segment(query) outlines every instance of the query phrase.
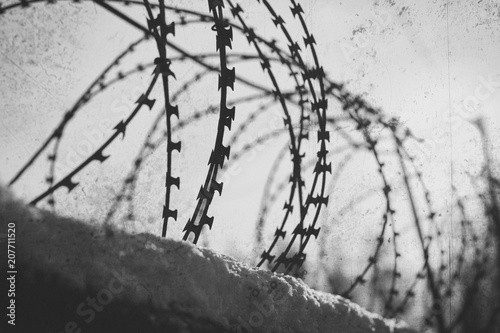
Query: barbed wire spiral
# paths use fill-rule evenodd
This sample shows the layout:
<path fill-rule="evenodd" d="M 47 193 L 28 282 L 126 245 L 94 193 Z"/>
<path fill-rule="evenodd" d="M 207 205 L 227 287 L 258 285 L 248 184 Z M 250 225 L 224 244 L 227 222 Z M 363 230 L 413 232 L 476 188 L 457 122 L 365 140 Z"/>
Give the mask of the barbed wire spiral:
<path fill-rule="evenodd" d="M 104 163 L 113 156 L 105 151 L 112 145 L 118 145 L 143 109 L 159 110 L 137 154 L 130 158 L 133 164 L 108 206 L 104 225 L 116 224 L 116 215 L 123 215 L 125 223 L 132 223 L 136 213 L 134 203 L 140 176 L 155 153 L 162 148 L 165 165 L 155 166 L 155 179 L 165 184 L 163 209 L 157 214 L 163 237 L 169 236 L 170 230 L 182 228 L 183 238 L 196 244 L 202 235 L 217 224 L 217 217 L 210 213 L 213 201 L 223 200 L 224 176 L 233 165 L 243 161 L 245 156 L 268 143 L 278 142 L 280 147 L 267 174 L 256 222 L 254 246 L 261 252 L 254 264 L 273 271 L 305 278 L 306 270 L 315 270 L 327 276 L 329 290 L 355 300 L 385 316 L 409 319 L 409 309 L 423 308 L 423 323 L 439 332 L 467 331 L 473 324 L 473 315 L 483 298 L 477 292 L 481 284 L 495 282 L 500 262 L 496 264 L 500 230 L 498 196 L 499 186 L 485 159 L 484 174 L 470 177 L 477 186 L 476 199 L 483 204 L 485 218 L 479 223 L 470 216 L 469 201 L 454 191 L 455 220 L 460 231 L 460 243 L 458 247 L 449 246 L 443 235 L 445 227 L 421 172 L 407 144 L 420 142 L 409 129 L 327 75 L 321 62 L 314 35 L 309 30 L 303 8 L 296 0 L 290 0 L 288 13 L 278 13 L 268 0 L 256 0 L 276 29 L 279 39 L 269 39 L 253 26 L 242 4 L 235 1 L 210 0 L 199 11 L 147 0 L 75 0 L 83 6 L 92 2 L 144 34 L 133 41 L 106 67 L 62 116 L 60 121 L 27 161 L 12 178 L 9 185 L 14 186 L 45 154 L 49 164 L 45 190 L 30 201 L 32 205 L 48 204 L 51 209 L 57 209 L 56 193 L 65 187 L 69 193 L 79 185 L 79 175 L 93 162 Z M 57 172 L 61 145 L 70 126 L 92 100 L 132 76 L 152 70 L 147 87 L 134 98 L 135 105 L 124 118 L 114 124 L 112 134 L 91 154 L 72 170 L 61 177 Z M 181 196 L 183 180 L 180 175 L 181 144 L 195 139 L 182 136 L 183 131 L 204 122 L 211 117 L 217 117 L 216 126 L 209 131 L 214 138 L 209 160 L 200 162 L 206 169 L 204 180 L 199 188 L 187 221 L 178 221 L 180 207 L 175 206 L 175 196 Z M 331 244 L 341 237 L 360 237 L 355 234 L 340 234 L 340 225 L 359 223 L 347 217 L 358 204 L 370 198 L 376 198 L 380 209 L 371 215 L 370 228 L 376 231 L 369 239 L 370 254 L 355 264 L 355 272 L 348 277 L 342 277 L 336 261 L 332 262 Z M 218 103 L 210 103 L 197 110 L 182 101 L 202 80 L 218 75 L 218 84 L 207 94 L 220 96 Z M 193 25 L 204 25 L 207 39 L 211 38 L 215 44 L 215 52 L 190 51 L 189 41 L 176 38 L 176 32 Z M 56 6 L 67 1 L 22 0 L 0 5 L 0 20 L 8 20 L 9 13 L 21 10 L 35 10 L 41 5 Z M 264 129 L 242 143 L 243 139 L 263 118 L 275 110 L 281 111 L 282 129 Z M 153 42 L 157 55 L 126 70 L 121 65 L 142 46 Z M 499 298 L 483 318 L 481 330 L 485 332 L 498 325 Z M 357 179 L 360 158 L 373 175 L 372 187 L 363 189 Z M 338 198 L 344 196 L 342 180 L 358 187 L 347 205 L 341 206 Z M 263 72 L 262 80 L 252 80 L 246 68 L 257 64 Z M 127 14 L 123 7 L 145 12 L 148 18 L 142 22 Z M 186 74 L 173 69 L 187 63 L 197 69 Z M 249 43 L 244 52 L 233 48 L 241 39 Z M 405 249 L 404 242 L 416 243 L 411 254 Z M 318 248 L 316 257 L 309 251 L 311 242 Z M 487 230 L 477 227 L 482 222 Z M 160 86 L 161 94 L 153 89 Z"/>

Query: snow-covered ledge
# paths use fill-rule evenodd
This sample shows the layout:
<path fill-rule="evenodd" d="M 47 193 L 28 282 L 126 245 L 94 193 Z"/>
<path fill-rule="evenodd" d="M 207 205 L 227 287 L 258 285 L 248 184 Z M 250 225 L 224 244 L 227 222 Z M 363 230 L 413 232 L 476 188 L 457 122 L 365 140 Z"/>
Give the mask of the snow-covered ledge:
<path fill-rule="evenodd" d="M 16 257 L 18 288 L 16 327 L 39 317 L 38 327 L 51 332 L 94 332 L 118 329 L 132 332 L 133 322 L 140 322 L 144 332 L 151 331 L 178 332 L 411 332 L 404 324 L 382 318 L 341 297 L 312 290 L 300 280 L 250 267 L 231 258 L 185 242 L 162 239 L 150 234 L 130 235 L 120 231 L 104 232 L 81 222 L 59 217 L 45 211 L 36 210 L 14 200 L 5 189 L 0 189 L 0 233 L 7 233 L 7 224 L 14 221 L 16 234 Z M 26 318 L 24 310 L 29 311 L 31 318 Z M 40 312 L 48 314 L 37 316 L 32 314 Z M 2 248 L 7 245 L 2 236 Z M 63 309 L 50 309 L 51 305 Z"/>

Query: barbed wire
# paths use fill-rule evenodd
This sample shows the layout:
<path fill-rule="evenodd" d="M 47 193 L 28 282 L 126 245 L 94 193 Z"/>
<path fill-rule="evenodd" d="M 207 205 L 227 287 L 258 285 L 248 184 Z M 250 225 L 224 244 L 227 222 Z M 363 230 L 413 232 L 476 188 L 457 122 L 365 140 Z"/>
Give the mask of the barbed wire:
<path fill-rule="evenodd" d="M 459 331 L 477 299 L 475 293 L 485 281 L 491 281 L 493 273 L 487 266 L 499 257 L 494 245 L 500 238 L 499 208 L 497 194 L 499 183 L 493 174 L 487 148 L 483 152 L 486 160 L 483 175 L 489 185 L 477 191 L 477 198 L 483 203 L 484 215 L 488 221 L 488 231 L 481 234 L 468 215 L 465 200 L 452 188 L 455 207 L 460 215 L 460 244 L 457 251 L 446 246 L 438 219 L 440 212 L 433 205 L 430 192 L 419 169 L 405 146 L 410 139 L 418 141 L 408 129 L 359 96 L 351 93 L 344 85 L 329 78 L 319 59 L 314 36 L 310 33 L 301 5 L 294 0 L 289 1 L 292 20 L 287 22 L 266 0 L 257 1 L 287 44 L 284 49 L 276 39 L 265 38 L 250 24 L 242 6 L 235 1 L 209 0 L 208 13 L 167 5 L 163 1 L 88 0 L 95 3 L 143 33 L 142 37 L 129 44 L 97 77 L 63 115 L 58 125 L 9 182 L 14 186 L 48 149 L 49 170 L 45 180 L 47 189 L 30 202 L 33 206 L 45 200 L 53 210 L 56 204 L 54 193 L 63 186 L 70 192 L 79 184 L 75 177 L 95 160 L 103 164 L 110 156 L 104 152 L 119 137 L 123 138 L 128 128 L 144 105 L 151 110 L 157 104 L 151 95 L 158 78 L 162 78 L 164 106 L 154 120 L 106 214 L 104 224 L 108 226 L 125 202 L 126 220 L 134 220 L 136 210 L 134 204 L 138 177 L 148 159 L 161 147 L 166 145 L 165 196 L 162 214 L 162 236 L 166 237 L 169 219 L 177 220 L 177 210 L 172 203 L 171 186 L 181 188 L 172 154 L 173 150 L 181 154 L 181 142 L 173 140 L 173 135 L 181 137 L 181 132 L 212 115 L 218 115 L 215 139 L 205 180 L 198 193 L 195 208 L 184 228 L 184 239 L 197 243 L 205 226 L 212 227 L 214 217 L 208 215 L 215 192 L 222 194 L 223 184 L 221 174 L 258 147 L 286 136 L 287 142 L 277 153 L 267 177 L 256 221 L 255 248 L 263 251 L 256 266 L 267 265 L 271 270 L 305 278 L 304 271 L 300 271 L 306 260 L 306 250 L 312 236 L 317 239 L 321 230 L 320 221 L 332 234 L 338 217 L 329 217 L 328 212 L 339 214 L 352 208 L 352 204 L 327 206 L 329 198 L 355 154 L 370 154 L 379 182 L 374 192 L 383 196 L 380 224 L 367 260 L 360 266 L 346 289 L 339 293 L 351 299 L 356 289 L 370 282 L 383 293 L 383 315 L 390 317 L 401 317 L 415 301 L 416 291 L 424 281 L 431 300 L 427 305 L 425 321 L 439 332 Z M 113 132 L 91 155 L 60 179 L 56 181 L 56 167 L 59 162 L 60 147 L 68 127 L 91 101 L 110 87 L 152 67 L 153 76 L 128 115 L 114 126 Z M 214 73 L 219 75 L 218 89 L 220 93 L 220 103 L 207 105 L 183 117 L 175 104 L 199 82 Z M 176 43 L 175 27 L 208 24 L 216 34 L 216 52 L 195 53 Z M 402 244 L 399 220 L 411 220 L 420 246 L 419 255 L 422 262 L 414 276 L 404 276 Z M 158 56 L 154 61 L 137 64 L 135 68 L 124 70 L 120 66 L 140 45 L 155 40 Z M 284 129 L 268 129 L 242 143 L 242 138 L 274 109 L 279 109 L 283 117 Z M 258 61 L 268 82 L 253 81 L 229 68 L 235 64 L 247 64 Z M 179 88 L 173 93 L 169 77 L 175 77 L 170 66 L 188 62 L 196 66 L 196 75 L 182 77 Z M 0 6 L 0 19 L 14 9 L 34 9 L 34 5 L 44 3 L 55 5 L 55 1 L 23 0 Z M 147 27 L 113 5 L 137 6 L 147 11 Z M 282 211 L 272 237 L 265 237 L 270 211 L 276 207 Z M 399 186 L 408 198 L 409 218 L 397 204 L 395 189 Z M 246 38 L 252 51 L 248 53 L 232 51 L 233 38 Z M 386 286 L 379 286 L 382 257 L 388 260 L 390 276 Z M 228 88 L 234 91 L 236 83 L 249 89 L 252 93 L 228 99 Z M 466 291 L 461 302 L 448 311 L 445 306 L 461 288 Z M 497 301 L 484 327 L 494 327 L 500 306 Z M 287 27 L 295 21 L 300 29 L 301 41 L 295 40 Z M 316 157 L 306 155 L 305 144 L 317 145 Z M 394 162 L 401 176 L 394 180 L 389 165 Z M 241 105 L 252 105 L 241 117 L 235 109 Z M 288 156 L 291 173 L 282 178 Z M 374 193 L 366 193 L 354 198 L 355 202 Z M 227 9 L 233 15 L 232 20 L 223 14 Z M 472 267 L 475 273 L 468 277 L 466 271 Z M 241 123 L 233 128 L 236 115 Z M 485 140 L 484 130 L 479 123 L 479 130 Z M 285 197 L 285 204 L 278 205 L 279 199 Z M 317 138 L 308 142 L 313 131 Z M 289 77 L 279 77 L 284 70 Z M 304 59 L 313 59 L 310 66 Z"/>

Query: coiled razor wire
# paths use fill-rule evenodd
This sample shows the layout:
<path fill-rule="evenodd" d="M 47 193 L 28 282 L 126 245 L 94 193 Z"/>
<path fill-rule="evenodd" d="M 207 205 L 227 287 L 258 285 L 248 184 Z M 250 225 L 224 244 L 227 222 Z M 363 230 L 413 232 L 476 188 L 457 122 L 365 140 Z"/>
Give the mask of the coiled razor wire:
<path fill-rule="evenodd" d="M 282 217 L 256 265 L 300 277 L 300 269 L 306 261 L 306 248 L 312 237 L 318 239 L 330 195 L 355 154 L 364 152 L 372 156 L 381 184 L 378 191 L 385 199 L 380 229 L 365 265 L 346 289 L 338 292 L 350 298 L 356 289 L 367 284 L 370 278 L 376 283 L 383 249 L 392 252 L 391 276 L 384 301 L 384 315 L 391 317 L 403 315 L 414 297 L 420 281 L 425 281 L 431 300 L 428 305 L 426 322 L 440 332 L 451 332 L 459 328 L 474 300 L 474 292 L 490 272 L 484 266 L 492 260 L 491 250 L 493 229 L 484 235 L 478 234 L 467 212 L 463 198 L 456 194 L 454 204 L 460 213 L 461 243 L 458 253 L 453 258 L 442 240 L 442 228 L 436 219 L 438 212 L 432 206 L 431 195 L 405 144 L 416 139 L 409 130 L 359 96 L 351 94 L 343 85 L 330 79 L 323 69 L 316 48 L 316 39 L 308 28 L 301 5 L 296 0 L 291 0 L 289 8 L 295 24 L 302 32 L 301 40 L 295 40 L 288 29 L 288 24 L 267 0 L 256 1 L 267 13 L 286 44 L 284 49 L 276 39 L 268 40 L 249 24 L 243 6 L 231 0 L 208 0 L 208 11 L 203 12 L 167 5 L 161 0 L 157 3 L 134 0 L 78 0 L 73 2 L 93 2 L 143 33 L 142 37 L 131 43 L 106 67 L 64 114 L 58 125 L 9 182 L 11 187 L 48 151 L 49 168 L 46 180 L 47 189 L 32 200 L 32 206 L 45 200 L 53 210 L 56 204 L 54 192 L 64 187 L 70 192 L 79 185 L 77 178 L 80 172 L 94 161 L 103 163 L 111 157 L 104 152 L 118 138 L 124 138 L 128 127 L 143 108 L 153 109 L 159 98 L 150 96 L 161 75 L 163 105 L 148 133 L 106 215 L 105 224 L 109 224 L 122 205 L 127 204 L 126 221 L 134 220 L 134 197 L 138 176 L 146 162 L 159 147 L 166 146 L 165 189 L 161 236 L 167 237 L 170 221 L 177 221 L 178 212 L 172 203 L 172 187 L 181 188 L 181 178 L 177 176 L 173 153 L 181 154 L 181 131 L 211 115 L 218 115 L 215 139 L 209 160 L 205 180 L 198 191 L 195 207 L 183 230 L 183 239 L 198 243 L 205 226 L 211 229 L 217 218 L 208 214 L 216 193 L 222 196 L 223 186 L 220 175 L 255 147 L 287 135 L 289 140 L 277 155 L 267 179 L 256 223 L 256 244 L 261 250 L 268 239 L 263 235 L 269 212 L 281 197 L 285 197 Z M 57 181 L 55 172 L 60 147 L 68 126 L 92 99 L 114 84 L 151 68 L 152 77 L 143 93 L 137 96 L 135 106 L 126 117 L 115 124 L 113 133 L 89 156 L 69 173 Z M 422 265 L 411 283 L 404 284 L 400 266 L 402 258 L 398 217 L 393 191 L 398 185 L 389 175 L 386 155 L 388 146 L 392 147 L 389 154 L 398 161 L 404 191 L 408 195 L 413 222 L 421 248 Z M 220 100 L 183 118 L 176 103 L 202 79 L 215 73 L 219 75 L 218 84 L 211 93 L 220 95 Z M 192 53 L 178 44 L 175 34 L 176 28 L 205 23 L 214 33 L 215 53 Z M 281 109 L 285 131 L 270 131 L 259 135 L 246 144 L 238 145 L 240 139 L 261 116 L 275 109 Z M 468 251 L 473 253 L 471 263 L 476 271 L 469 285 L 466 299 L 458 305 L 454 317 L 443 307 L 463 280 Z M 142 63 L 126 71 L 120 69 L 120 64 L 142 44 L 155 41 L 158 56 L 149 63 Z M 485 216 L 498 225 L 498 206 L 494 193 L 500 187 L 490 170 L 486 169 L 491 188 L 485 195 L 478 190 L 478 196 L 485 202 Z M 258 61 L 272 88 L 238 74 L 237 66 Z M 0 5 L 0 19 L 14 9 L 36 8 L 37 4 L 57 5 L 55 0 L 23 0 Z M 177 78 L 170 66 L 190 62 L 199 68 L 195 75 L 182 77 L 180 88 L 172 92 L 171 79 Z M 118 8 L 124 5 L 146 9 L 147 22 L 138 22 Z M 232 49 L 234 38 L 246 39 L 253 52 L 241 53 Z M 275 179 L 281 174 L 277 171 L 288 157 L 291 162 L 291 173 L 284 179 Z M 236 82 L 250 89 L 253 93 L 231 98 Z M 316 156 L 307 156 L 303 148 L 308 139 L 318 146 Z M 437 246 L 439 254 L 438 268 L 430 263 L 430 246 Z M 244 115 L 238 113 L 239 107 L 258 101 L 259 105 Z M 292 81 L 294 89 L 288 89 L 290 79 L 280 75 L 284 67 Z M 494 311 L 488 322 L 494 325 L 498 311 Z M 234 118 L 244 119 L 240 125 L 233 129 Z M 330 209 L 341 213 L 344 209 L 330 204 Z M 392 239 L 391 247 L 385 247 L 386 239 Z M 295 226 L 289 227 L 292 217 L 297 221 Z M 277 253 L 278 244 L 283 245 L 281 253 Z M 212 64 L 211 59 L 218 59 L 218 65 Z M 304 59 L 313 58 L 310 66 Z M 338 217 L 332 217 L 330 222 L 334 224 Z M 416 198 L 423 197 L 423 206 Z M 416 190 L 423 189 L 423 195 Z"/>

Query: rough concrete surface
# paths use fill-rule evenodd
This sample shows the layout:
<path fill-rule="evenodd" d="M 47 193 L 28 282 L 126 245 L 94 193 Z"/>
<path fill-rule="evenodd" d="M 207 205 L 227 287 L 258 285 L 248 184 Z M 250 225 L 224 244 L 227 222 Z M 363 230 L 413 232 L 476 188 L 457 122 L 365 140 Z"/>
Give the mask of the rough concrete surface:
<path fill-rule="evenodd" d="M 221 254 L 180 241 L 160 238 L 150 234 L 133 235 L 110 229 L 96 229 L 82 222 L 58 217 L 49 212 L 33 209 L 16 200 L 3 188 L 0 192 L 0 209 L 1 233 L 6 234 L 8 223 L 15 222 L 18 291 L 16 325 L 21 331 L 76 332 L 120 331 L 131 332 L 225 332 L 410 332 L 404 324 L 382 318 L 341 297 L 312 290 L 300 280 L 250 267 Z"/>

